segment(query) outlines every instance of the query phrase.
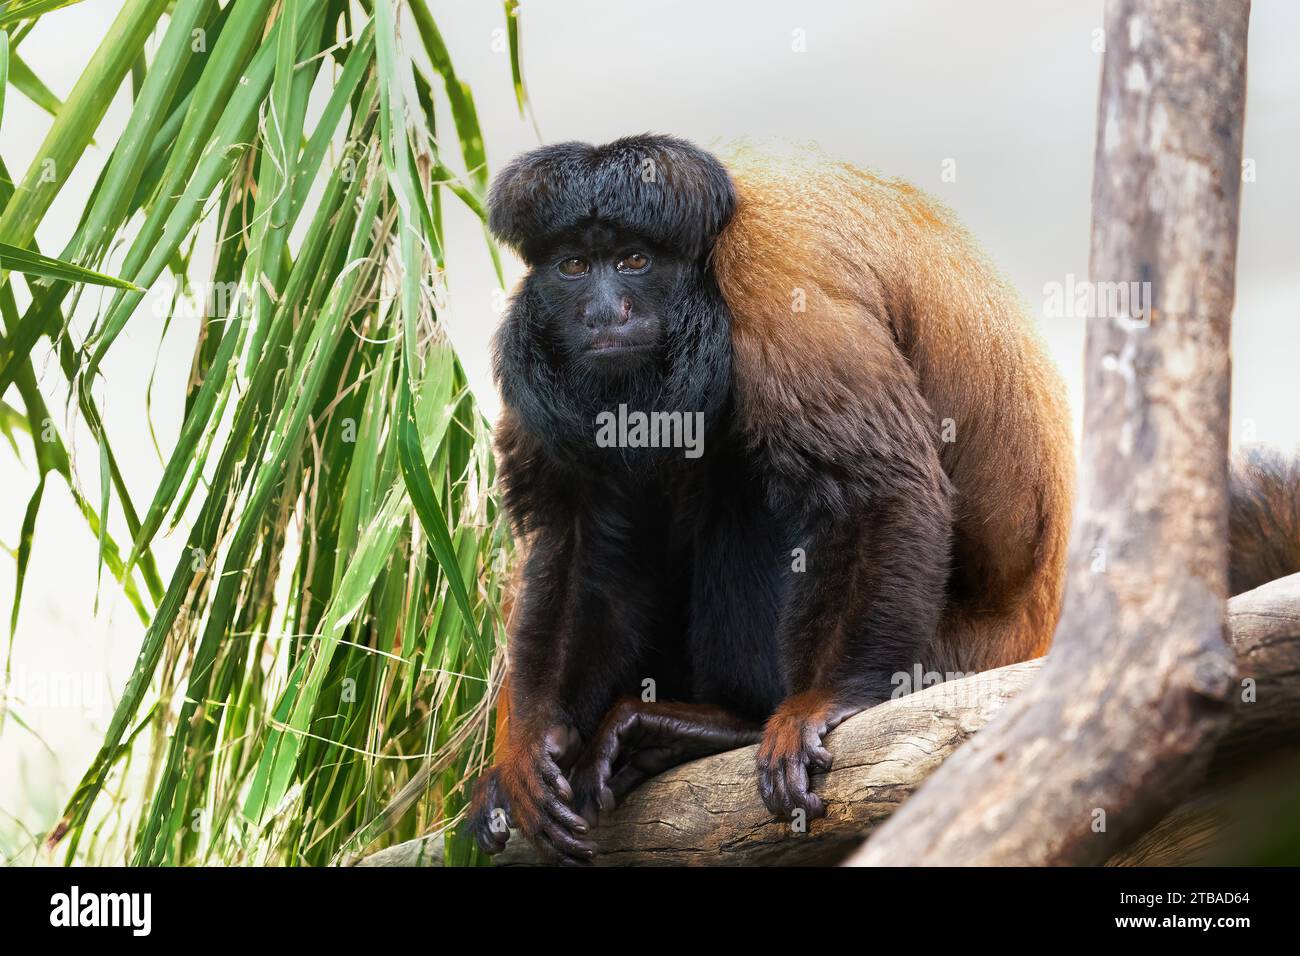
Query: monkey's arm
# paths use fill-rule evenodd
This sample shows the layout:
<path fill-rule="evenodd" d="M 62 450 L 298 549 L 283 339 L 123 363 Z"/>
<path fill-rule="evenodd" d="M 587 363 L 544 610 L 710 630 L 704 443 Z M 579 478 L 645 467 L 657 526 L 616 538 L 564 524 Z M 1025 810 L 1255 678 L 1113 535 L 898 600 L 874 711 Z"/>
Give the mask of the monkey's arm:
<path fill-rule="evenodd" d="M 892 675 L 919 660 L 933 638 L 943 604 L 952 526 L 950 487 L 939 461 L 935 415 L 921 395 L 917 376 L 896 345 L 881 312 L 850 307 L 812 287 L 802 329 L 768 303 L 736 320 L 737 390 L 741 424 L 766 485 L 771 513 L 782 516 L 807 561 L 804 571 L 792 573 L 777 629 L 788 696 L 769 720 L 759 751 L 760 789 L 769 808 L 784 815 L 800 808 L 813 817 L 825 810 L 808 788 L 808 770 L 826 765 L 822 736 L 849 715 L 889 696 Z"/>
<path fill-rule="evenodd" d="M 577 733 L 561 703 L 560 695 L 572 645 L 565 615 L 574 559 L 572 536 L 542 530 L 534 534 L 523 573 L 524 582 L 510 639 L 510 714 L 506 743 L 495 765 L 476 781 L 467 826 L 481 849 L 491 855 L 504 850 L 512 825 L 525 835 L 546 859 L 556 862 L 581 862 L 592 858 L 595 848 L 586 838 L 587 824 L 571 809 L 572 789 L 564 776 L 576 753 Z"/>
<path fill-rule="evenodd" d="M 481 847 L 490 854 L 504 847 L 507 836 L 502 817 L 526 835 L 545 856 L 557 862 L 587 862 L 594 853 L 586 822 L 574 810 L 574 789 L 568 776 L 580 744 L 592 736 L 620 692 L 625 692 L 644 671 L 647 642 L 662 628 L 653 584 L 644 573 L 623 518 L 629 504 L 613 492 L 594 493 L 586 489 L 579 514 L 570 514 L 562 496 L 550 495 L 547 523 L 534 531 L 524 572 L 525 584 L 510 638 L 510 718 L 507 742 L 497 764 L 477 786 L 471 824 Z"/>
<path fill-rule="evenodd" d="M 777 630 L 790 694 L 768 721 L 758 753 L 760 793 L 771 812 L 787 817 L 798 808 L 814 818 L 825 813 L 822 801 L 809 790 L 809 769 L 829 769 L 830 758 L 822 743 L 823 736 L 849 716 L 890 697 L 894 675 L 925 659 L 942 611 L 948 560 L 949 508 L 944 484 L 940 479 L 904 494 L 882 495 L 843 518 L 811 518 L 805 542 L 806 570 L 795 574 Z"/>

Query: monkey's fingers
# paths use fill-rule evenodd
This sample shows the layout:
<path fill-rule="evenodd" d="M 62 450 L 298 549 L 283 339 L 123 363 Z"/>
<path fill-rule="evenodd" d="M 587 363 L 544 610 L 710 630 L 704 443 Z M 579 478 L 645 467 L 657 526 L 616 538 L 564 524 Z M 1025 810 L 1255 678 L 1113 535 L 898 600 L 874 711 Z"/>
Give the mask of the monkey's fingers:
<path fill-rule="evenodd" d="M 823 737 L 828 731 L 825 722 L 806 722 L 802 729 L 800 750 L 786 762 L 787 794 L 794 807 L 804 809 L 809 819 L 816 819 L 825 815 L 826 810 L 823 800 L 811 790 L 810 771 L 829 771 L 833 763 L 833 756 L 823 744 Z"/>
<path fill-rule="evenodd" d="M 469 830 L 480 850 L 490 855 L 500 853 L 508 842 L 511 823 L 509 805 L 500 787 L 498 774 L 495 768 L 479 778 L 475 785 L 468 822 Z"/>
<path fill-rule="evenodd" d="M 557 866 L 593 866 L 594 854 L 594 849 L 589 853 L 584 852 L 576 853 L 570 851 L 559 843 L 548 833 L 544 831 L 539 833 L 532 839 L 532 844 L 542 862 L 548 865 Z"/>
<path fill-rule="evenodd" d="M 792 819 L 797 811 L 802 811 L 808 820 L 825 816 L 825 805 L 821 798 L 809 788 L 808 763 L 799 756 L 791 757 L 780 757 L 759 767 L 759 792 L 767 809 L 776 816 L 783 819 Z"/>
<path fill-rule="evenodd" d="M 829 772 L 833 767 L 833 755 L 824 747 L 819 743 L 815 746 L 807 750 L 809 767 L 816 771 Z"/>
<path fill-rule="evenodd" d="M 814 770 L 829 771 L 833 764 L 833 756 L 823 744 L 824 737 L 829 731 L 825 723 L 818 723 L 808 722 L 802 727 L 801 742 L 801 758 L 806 765 Z"/>
<path fill-rule="evenodd" d="M 786 718 L 772 723 L 764 735 L 758 752 L 759 791 L 766 807 L 776 816 L 788 819 L 794 816 L 795 811 L 802 811 L 809 820 L 825 816 L 825 804 L 819 796 L 811 791 L 809 770 L 829 770 L 833 758 L 822 742 L 825 724 Z"/>
<path fill-rule="evenodd" d="M 597 848 L 593 841 L 582 838 L 563 826 L 553 822 L 544 823 L 538 838 L 548 844 L 560 856 L 564 858 L 561 862 L 569 860 L 588 865 L 595 857 Z"/>
<path fill-rule="evenodd" d="M 509 837 L 509 826 L 505 827 L 504 832 L 499 832 L 493 823 L 475 827 L 473 831 L 476 844 L 481 851 L 489 855 L 495 855 L 505 850 Z"/>
<path fill-rule="evenodd" d="M 552 863 L 590 863 L 596 853 L 596 844 L 587 837 L 589 827 L 586 821 L 555 795 L 548 795 L 541 800 L 535 829 L 531 836 L 532 842 L 544 859 Z"/>
<path fill-rule="evenodd" d="M 619 769 L 609 781 L 608 788 L 614 805 L 620 804 L 628 794 L 642 783 L 675 763 L 672 752 L 661 750 L 641 750 L 633 755 L 629 762 Z"/>
<path fill-rule="evenodd" d="M 558 794 L 551 794 L 544 797 L 540 802 L 540 806 L 554 823 L 576 834 L 584 835 L 589 832 L 590 828 L 586 820 L 571 808 L 567 799 L 562 797 Z"/>
<path fill-rule="evenodd" d="M 544 782 L 548 789 L 552 790 L 566 803 L 573 800 L 573 789 L 561 768 L 548 753 L 543 753 L 536 762 L 535 771 L 540 780 Z"/>
<path fill-rule="evenodd" d="M 591 826 L 596 826 L 599 812 L 613 809 L 616 799 L 608 784 L 614 774 L 613 767 L 623 750 L 623 739 L 629 720 L 617 706 L 599 729 L 578 761 L 573 773 L 575 794 L 573 806 Z"/>
<path fill-rule="evenodd" d="M 758 771 L 758 787 L 760 796 L 768 810 L 775 815 L 780 816 L 784 813 L 785 796 L 784 789 L 784 776 L 781 765 L 781 759 L 760 750 L 757 767 Z"/>
<path fill-rule="evenodd" d="M 800 756 L 785 762 L 784 786 L 785 800 L 783 805 L 785 809 L 784 816 L 791 817 L 796 810 L 804 810 L 807 819 L 816 819 L 825 815 L 825 806 L 820 797 L 810 789 L 808 765 Z"/>
<path fill-rule="evenodd" d="M 573 802 L 574 809 L 592 826 L 596 825 L 599 813 L 613 808 L 616 802 L 616 797 L 609 785 L 612 775 L 611 766 L 608 761 L 598 760 L 575 769 L 574 777 L 575 795 Z"/>

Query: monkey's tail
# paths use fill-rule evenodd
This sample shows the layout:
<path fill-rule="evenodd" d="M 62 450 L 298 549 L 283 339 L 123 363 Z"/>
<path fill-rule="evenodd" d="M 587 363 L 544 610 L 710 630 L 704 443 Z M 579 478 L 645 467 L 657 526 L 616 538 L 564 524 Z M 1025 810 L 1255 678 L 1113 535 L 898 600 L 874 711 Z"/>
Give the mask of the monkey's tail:
<path fill-rule="evenodd" d="M 1273 449 L 1257 449 L 1240 456 L 1233 464 L 1230 483 L 1229 560 L 1230 592 L 1235 595 L 1277 579 L 1300 571 L 1300 453 L 1289 456 Z"/>

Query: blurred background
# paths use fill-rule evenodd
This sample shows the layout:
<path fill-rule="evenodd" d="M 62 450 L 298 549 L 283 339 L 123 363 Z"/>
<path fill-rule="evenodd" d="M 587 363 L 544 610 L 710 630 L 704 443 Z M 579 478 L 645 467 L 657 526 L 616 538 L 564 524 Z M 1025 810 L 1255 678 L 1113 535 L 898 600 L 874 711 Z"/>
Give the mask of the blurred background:
<path fill-rule="evenodd" d="M 526 0 L 520 4 L 523 68 L 534 115 L 521 118 L 513 94 L 502 5 L 475 0 L 434 0 L 430 5 L 461 78 L 473 88 L 491 170 L 539 142 L 606 140 L 643 131 L 672 133 L 708 145 L 740 137 L 815 141 L 829 153 L 913 182 L 953 208 L 1023 294 L 1067 382 L 1077 423 L 1081 409 L 1082 318 L 1047 315 L 1047 288 L 1087 277 L 1092 159 L 1103 25 L 1101 0 L 1052 5 L 1026 0 L 901 2 L 729 0 L 725 2 Z M 21 714 L 27 733 L 9 726 L 0 737 L 0 849 L 5 856 L 52 825 L 96 750 L 139 647 L 144 628 L 107 578 L 96 610 L 96 547 L 65 488 L 49 489 L 39 522 L 12 659 L 18 689 L 23 675 L 61 673 L 73 690 L 43 707 L 30 685 Z M 1287 0 L 1257 0 L 1252 13 L 1245 151 L 1249 174 L 1243 192 L 1234 331 L 1233 443 L 1292 447 L 1300 442 L 1300 231 L 1300 175 L 1300 60 L 1294 53 L 1300 6 Z M 150 416 L 164 448 L 173 441 L 181 420 L 180 395 L 191 363 L 197 320 L 178 317 L 160 346 L 162 315 L 138 312 L 105 362 L 101 398 L 129 486 L 146 502 L 163 469 L 148 434 Z M 471 385 L 489 418 L 497 411 L 486 350 L 502 301 L 479 221 L 457 204 L 446 208 L 450 330 Z M 65 97 L 119 9 L 114 0 L 87 0 L 43 18 L 22 44 L 23 58 L 56 96 Z M 26 169 L 50 126 L 51 117 L 10 88 L 0 129 L 0 152 L 16 174 Z M 59 250 L 71 234 L 106 156 L 93 146 L 37 231 L 42 250 Z M 33 475 L 15 455 L 0 456 L 0 542 L 14 552 Z M 97 448 L 79 421 L 63 421 L 83 483 L 94 490 Z M 51 407 L 62 413 L 66 388 L 44 342 L 36 368 Z M 129 88 L 121 89 L 104 124 L 120 131 L 131 109 Z M 170 567 L 184 542 L 176 535 L 155 544 L 161 562 Z M 14 564 L 0 565 L 0 607 L 11 604 Z M 92 289 L 81 299 L 78 316 L 92 315 L 107 297 Z M 518 264 L 506 258 L 507 285 L 521 274 Z M 146 406 L 149 376 L 154 375 L 154 402 Z"/>

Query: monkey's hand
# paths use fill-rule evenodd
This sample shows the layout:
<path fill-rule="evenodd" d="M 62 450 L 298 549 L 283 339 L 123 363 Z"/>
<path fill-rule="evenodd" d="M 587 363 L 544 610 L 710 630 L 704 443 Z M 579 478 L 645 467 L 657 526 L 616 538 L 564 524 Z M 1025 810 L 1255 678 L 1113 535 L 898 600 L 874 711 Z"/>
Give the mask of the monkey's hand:
<path fill-rule="evenodd" d="M 824 736 L 846 718 L 862 708 L 837 704 L 828 692 L 808 691 L 788 697 L 767 722 L 758 750 L 759 792 L 766 806 L 775 815 L 784 819 L 792 819 L 796 811 L 802 811 L 808 819 L 821 818 L 826 812 L 824 801 L 810 789 L 810 771 L 830 771 L 833 757 L 823 744 Z"/>
<path fill-rule="evenodd" d="M 588 864 L 595 855 L 595 846 L 586 837 L 588 825 L 569 805 L 574 794 L 560 767 L 575 742 L 576 736 L 569 728 L 552 727 L 545 735 L 509 747 L 502 759 L 476 782 L 472 798 L 468 826 L 481 850 L 494 855 L 505 848 L 512 827 L 524 834 L 545 862 L 572 865 Z"/>
<path fill-rule="evenodd" d="M 759 739 L 759 727 L 734 713 L 715 706 L 670 702 L 645 702 L 632 698 L 615 703 L 579 759 L 573 773 L 574 807 L 594 827 L 599 812 L 611 809 L 643 781 L 685 761 L 754 743 Z"/>

